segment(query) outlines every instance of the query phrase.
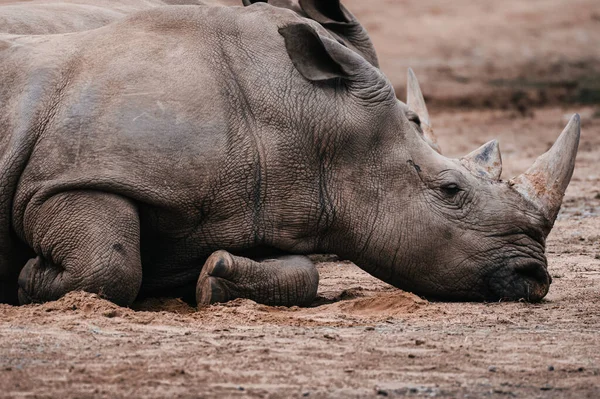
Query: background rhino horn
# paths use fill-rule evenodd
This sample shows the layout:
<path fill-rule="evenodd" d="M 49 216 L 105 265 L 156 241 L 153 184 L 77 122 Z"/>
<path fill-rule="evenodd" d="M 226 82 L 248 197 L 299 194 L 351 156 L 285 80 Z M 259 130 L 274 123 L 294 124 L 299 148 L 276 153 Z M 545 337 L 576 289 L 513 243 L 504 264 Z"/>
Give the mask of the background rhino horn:
<path fill-rule="evenodd" d="M 464 165 L 476 175 L 497 181 L 499 180 L 502 172 L 502 161 L 498 141 L 493 139 L 476 150 L 470 153 L 461 159 Z"/>
<path fill-rule="evenodd" d="M 412 111 L 416 112 L 422 122 L 423 122 L 429 126 L 431 126 L 429 115 L 420 86 L 415 74 L 411 68 L 408 69 L 407 90 L 407 105 Z"/>
<path fill-rule="evenodd" d="M 558 139 L 548 152 L 539 157 L 531 167 L 523 174 L 515 178 L 511 182 L 516 190 L 528 200 L 535 204 L 550 223 L 554 223 L 560 208 L 564 194 L 572 176 L 580 137 L 580 116 L 576 113 L 570 120 Z"/>

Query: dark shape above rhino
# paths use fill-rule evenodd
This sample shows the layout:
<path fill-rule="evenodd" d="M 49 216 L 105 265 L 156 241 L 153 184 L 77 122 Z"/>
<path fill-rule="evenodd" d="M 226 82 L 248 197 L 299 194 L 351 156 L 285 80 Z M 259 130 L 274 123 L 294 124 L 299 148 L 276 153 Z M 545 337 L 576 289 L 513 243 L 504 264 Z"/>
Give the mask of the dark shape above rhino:
<path fill-rule="evenodd" d="M 4 4 L 0 4 L 0 32 L 21 35 L 36 34 L 34 35 L 68 33 L 95 29 L 117 21 L 132 13 L 148 9 L 170 5 L 228 6 L 235 5 L 252 5 L 257 0 L 130 0 L 126 2 L 115 0 L 34 0 Z M 262 3 L 269 3 L 275 7 L 291 10 L 299 15 L 316 21 L 338 40 L 359 53 L 373 65 L 378 66 L 377 56 L 370 38 L 365 30 L 355 17 L 337 0 L 261 0 Z"/>
<path fill-rule="evenodd" d="M 322 26 L 285 10 L 274 13 L 271 6 L 257 4 L 244 8 L 206 7 L 167 7 L 140 13 L 104 28 L 70 35 L 5 38 L 0 47 L 0 172 L 0 301 L 13 302 L 25 303 L 53 300 L 74 289 L 98 293 L 123 306 L 141 295 L 187 295 L 195 293 L 200 305 L 242 296 L 268 304 L 291 305 L 311 302 L 319 280 L 315 267 L 302 253 L 337 253 L 382 280 L 411 291 L 436 298 L 470 300 L 514 299 L 541 300 L 551 284 L 543 248 L 572 173 L 579 136 L 579 118 L 573 118 L 553 148 L 525 174 L 509 183 L 498 180 L 499 150 L 494 142 L 461 160 L 448 159 L 434 151 L 420 136 L 420 118 L 409 120 L 389 81 L 370 62 L 322 32 Z"/>

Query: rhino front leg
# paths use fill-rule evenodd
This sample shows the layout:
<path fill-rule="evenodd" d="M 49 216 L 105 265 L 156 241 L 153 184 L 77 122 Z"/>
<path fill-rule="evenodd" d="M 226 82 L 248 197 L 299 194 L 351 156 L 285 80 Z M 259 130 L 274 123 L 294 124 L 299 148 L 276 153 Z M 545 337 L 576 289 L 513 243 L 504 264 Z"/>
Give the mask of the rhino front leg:
<path fill-rule="evenodd" d="M 306 256 L 283 256 L 273 259 L 258 261 L 236 256 L 221 250 L 213 253 L 206 261 L 199 278 L 196 291 L 196 297 L 199 307 L 220 302 L 226 302 L 233 299 L 240 298 L 250 299 L 263 304 L 274 306 L 300 306 L 310 304 L 316 296 L 318 287 L 319 275 L 313 263 Z"/>
<path fill-rule="evenodd" d="M 37 255 L 26 264 L 19 276 L 19 300 L 21 304 L 56 300 L 70 291 L 81 290 L 97 294 L 122 306 L 130 305 L 136 297 L 141 286 L 142 274 L 139 247 L 139 218 L 136 207 L 128 200 L 122 197 L 104 192 L 84 191 L 74 191 L 55 195 L 26 214 L 25 223 L 26 238 Z"/>

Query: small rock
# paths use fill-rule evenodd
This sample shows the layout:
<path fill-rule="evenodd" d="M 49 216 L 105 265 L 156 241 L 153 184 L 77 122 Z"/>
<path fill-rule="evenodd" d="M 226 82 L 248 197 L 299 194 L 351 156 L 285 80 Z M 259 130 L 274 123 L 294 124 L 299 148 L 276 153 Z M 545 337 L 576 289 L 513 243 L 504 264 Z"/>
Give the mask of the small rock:
<path fill-rule="evenodd" d="M 367 331 L 374 331 L 375 329 L 375 327 L 369 326 L 368 326 L 364 329 Z"/>
<path fill-rule="evenodd" d="M 580 367 L 576 370 L 579 372 L 583 372 L 585 370 L 584 367 Z"/>
<path fill-rule="evenodd" d="M 553 389 L 553 387 L 551 385 L 547 384 L 545 385 L 541 387 L 540 386 L 540 390 L 544 391 L 548 391 Z"/>
<path fill-rule="evenodd" d="M 240 386 L 237 388 L 239 391 L 243 391 L 246 389 L 244 387 Z"/>
<path fill-rule="evenodd" d="M 7 371 L 12 371 L 12 367 L 8 366 L 9 367 L 5 367 L 4 370 Z"/>
<path fill-rule="evenodd" d="M 385 390 L 381 389 L 377 389 L 377 395 L 384 396 L 388 397 L 388 392 Z"/>
<path fill-rule="evenodd" d="M 599 192 L 593 197 L 596 199 L 600 199 L 600 192 Z"/>
<path fill-rule="evenodd" d="M 595 255 L 595 259 L 600 259 L 600 253 L 599 253 Z"/>
<path fill-rule="evenodd" d="M 308 392 L 303 392 L 302 395 L 304 397 L 308 397 L 310 394 L 310 392 L 306 391 Z"/>
<path fill-rule="evenodd" d="M 412 359 L 416 358 L 417 357 L 413 354 L 409 354 L 408 357 Z"/>
<path fill-rule="evenodd" d="M 489 366 L 488 369 L 489 372 L 495 372 L 497 371 L 497 367 L 493 366 Z"/>
<path fill-rule="evenodd" d="M 548 371 L 554 371 L 555 370 L 554 366 L 550 365 L 549 367 L 548 365 Z"/>
<path fill-rule="evenodd" d="M 416 345 L 419 346 L 425 344 L 425 341 L 424 340 L 416 339 L 415 342 Z"/>
<path fill-rule="evenodd" d="M 114 309 L 112 309 L 104 312 L 103 315 L 104 316 L 108 318 L 113 318 L 117 316 L 118 316 L 118 312 Z"/>
<path fill-rule="evenodd" d="M 347 373 L 352 373 L 356 370 L 350 368 L 349 369 L 345 369 L 344 372 Z"/>

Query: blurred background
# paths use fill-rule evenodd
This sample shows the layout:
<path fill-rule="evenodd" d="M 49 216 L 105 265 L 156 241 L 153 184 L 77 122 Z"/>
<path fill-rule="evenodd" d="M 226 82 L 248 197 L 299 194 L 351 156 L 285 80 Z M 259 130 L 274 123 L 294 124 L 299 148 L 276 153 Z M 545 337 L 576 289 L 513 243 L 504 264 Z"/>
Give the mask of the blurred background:
<path fill-rule="evenodd" d="M 514 108 L 525 114 L 533 106 L 574 103 L 583 104 L 600 104 L 600 0 L 532 0 L 478 1 L 456 0 L 452 1 L 430 0 L 346 0 L 342 1 L 369 32 L 379 55 L 382 69 L 396 87 L 399 98 L 404 96 L 406 69 L 410 66 L 415 70 L 429 105 L 433 107 L 440 105 L 493 108 Z"/>

